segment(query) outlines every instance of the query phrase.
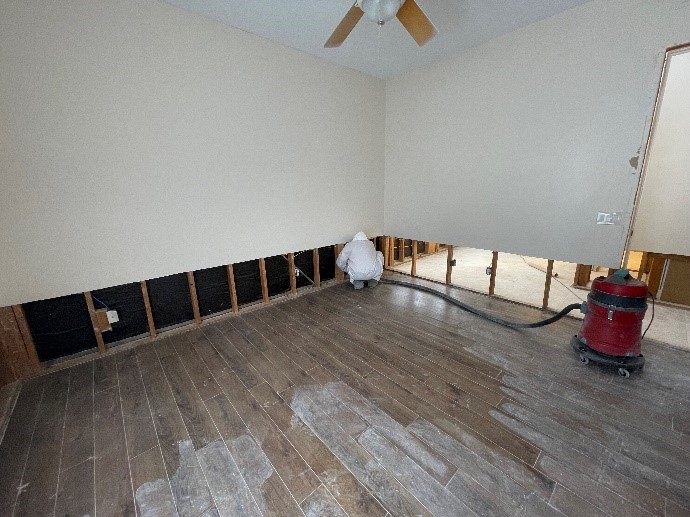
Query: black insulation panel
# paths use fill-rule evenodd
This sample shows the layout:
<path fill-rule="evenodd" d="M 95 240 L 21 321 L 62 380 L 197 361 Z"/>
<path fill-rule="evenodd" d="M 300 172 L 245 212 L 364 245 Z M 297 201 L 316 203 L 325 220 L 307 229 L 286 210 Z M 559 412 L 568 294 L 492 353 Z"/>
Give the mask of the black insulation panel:
<path fill-rule="evenodd" d="M 264 258 L 267 279 L 268 291 L 270 297 L 275 296 L 290 291 L 290 274 L 288 260 L 280 254 L 275 256 Z"/>
<path fill-rule="evenodd" d="M 425 241 L 418 241 L 417 244 L 417 250 L 418 254 L 425 253 L 426 251 L 426 245 Z"/>
<path fill-rule="evenodd" d="M 261 282 L 260 277 L 259 260 L 255 259 L 248 261 L 234 264 L 233 268 L 238 305 L 244 305 L 262 299 Z"/>
<path fill-rule="evenodd" d="M 231 309 L 231 302 L 229 286 L 229 282 L 226 265 L 217 267 L 194 271 L 196 289 L 201 317 L 225 311 Z"/>
<path fill-rule="evenodd" d="M 88 309 L 83 293 L 23 304 L 23 308 L 39 359 L 44 362 L 74 354 L 97 347 L 97 343 Z"/>
<path fill-rule="evenodd" d="M 180 273 L 147 281 L 148 292 L 155 326 L 158 331 L 171 326 L 188 322 L 194 319 L 188 280 L 186 273 Z"/>
<path fill-rule="evenodd" d="M 143 335 L 149 332 L 145 306 L 140 283 L 136 282 L 94 291 L 92 293 L 95 309 L 105 308 L 118 311 L 119 322 L 111 324 L 113 330 L 102 333 L 103 341 L 108 344 Z"/>
<path fill-rule="evenodd" d="M 294 253 L 294 259 L 296 268 L 299 268 L 304 274 L 300 273 L 297 277 L 297 286 L 298 288 L 311 285 L 311 282 L 303 275 L 307 275 L 313 282 L 314 274 L 313 250 L 305 250 L 301 252 Z"/>
<path fill-rule="evenodd" d="M 327 246 L 319 248 L 319 268 L 321 281 L 327 281 L 335 278 L 335 246 Z"/>

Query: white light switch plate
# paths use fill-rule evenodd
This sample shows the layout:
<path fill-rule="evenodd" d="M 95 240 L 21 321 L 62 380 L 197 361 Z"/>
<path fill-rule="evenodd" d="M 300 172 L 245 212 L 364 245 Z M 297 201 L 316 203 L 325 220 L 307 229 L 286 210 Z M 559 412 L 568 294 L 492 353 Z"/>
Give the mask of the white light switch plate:
<path fill-rule="evenodd" d="M 107 318 L 109 323 L 115 323 L 119 322 L 119 316 L 116 310 L 109 310 L 106 312 Z"/>

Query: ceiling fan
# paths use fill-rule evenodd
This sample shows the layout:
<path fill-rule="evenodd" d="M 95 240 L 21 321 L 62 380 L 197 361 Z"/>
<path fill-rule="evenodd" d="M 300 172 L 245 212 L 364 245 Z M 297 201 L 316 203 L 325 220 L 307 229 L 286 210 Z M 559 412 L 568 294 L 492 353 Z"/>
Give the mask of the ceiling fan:
<path fill-rule="evenodd" d="M 349 35 L 364 14 L 380 26 L 396 16 L 404 27 L 420 46 L 428 42 L 437 32 L 434 26 L 414 0 L 356 0 L 353 5 L 336 28 L 323 47 L 328 48 L 339 47 Z"/>

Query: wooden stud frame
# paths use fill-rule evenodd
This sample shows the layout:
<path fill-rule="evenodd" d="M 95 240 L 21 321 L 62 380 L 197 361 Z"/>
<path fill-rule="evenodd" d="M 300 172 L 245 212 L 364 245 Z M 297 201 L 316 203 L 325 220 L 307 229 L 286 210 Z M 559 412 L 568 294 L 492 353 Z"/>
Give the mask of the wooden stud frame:
<path fill-rule="evenodd" d="M 149 330 L 151 338 L 156 338 L 157 333 L 156 329 L 151 308 L 147 285 L 146 281 L 142 279 L 141 284 L 142 295 L 145 307 Z"/>
<path fill-rule="evenodd" d="M 313 279 L 314 283 L 314 287 L 318 288 L 321 286 L 320 275 L 320 267 L 319 248 L 314 248 L 313 251 L 313 259 L 314 277 Z"/>
<path fill-rule="evenodd" d="M 577 264 L 573 283 L 577 286 L 586 287 L 589 281 L 591 275 L 592 269 L 592 265 Z"/>
<path fill-rule="evenodd" d="M 91 320 L 94 333 L 97 342 L 99 353 L 104 353 L 106 350 L 105 344 L 102 335 L 101 330 L 96 317 L 96 313 L 91 292 L 84 292 L 84 295 L 86 303 Z"/>
<path fill-rule="evenodd" d="M 390 267 L 394 266 L 395 262 L 395 257 L 394 253 L 395 249 L 395 237 L 389 237 L 388 243 L 389 245 L 389 265 Z"/>
<path fill-rule="evenodd" d="M 384 263 L 384 267 L 388 267 L 390 266 L 389 243 L 389 238 L 390 237 L 386 236 L 383 239 L 383 246 Z"/>
<path fill-rule="evenodd" d="M 268 304 L 270 300 L 269 297 L 266 269 L 265 266 L 265 259 L 260 257 L 259 262 L 260 274 L 262 294 L 264 304 Z"/>
<path fill-rule="evenodd" d="M 417 255 L 417 240 L 413 240 L 412 243 L 412 259 L 411 272 L 411 276 L 416 277 Z"/>
<path fill-rule="evenodd" d="M 489 295 L 494 295 L 495 289 L 495 285 L 497 269 L 498 257 L 498 252 L 493 250 L 492 254 L 492 258 L 491 273 L 489 287 Z"/>
<path fill-rule="evenodd" d="M 548 307 L 550 291 L 551 282 L 553 270 L 554 260 L 549 259 L 547 264 L 547 268 L 546 275 L 544 291 L 543 297 L 542 308 L 546 308 Z"/>
<path fill-rule="evenodd" d="M 447 285 L 450 285 L 452 282 L 452 271 L 453 249 L 453 245 L 447 245 L 447 259 L 446 278 L 445 280 Z"/>
<path fill-rule="evenodd" d="M 397 259 L 399 262 L 403 262 L 405 257 L 404 256 L 404 247 L 405 239 L 398 239 L 398 255 Z"/>
<path fill-rule="evenodd" d="M 288 253 L 287 257 L 288 259 L 288 266 L 290 274 L 290 290 L 292 295 L 295 295 L 297 293 L 296 276 L 294 257 L 294 253 Z"/>
<path fill-rule="evenodd" d="M 335 277 L 337 281 L 344 281 L 345 277 L 345 273 L 337 266 L 337 259 L 341 252 L 343 248 L 343 244 L 336 244 L 335 247 L 335 255 L 336 259 L 335 272 Z"/>
<path fill-rule="evenodd" d="M 645 252 L 643 252 L 638 272 L 636 276 L 637 280 L 642 280 L 643 277 L 646 272 L 649 260 L 649 253 Z"/>
<path fill-rule="evenodd" d="M 25 315 L 22 305 L 14 305 L 12 308 L 16 322 L 26 349 L 30 363 L 35 371 L 40 371 L 43 367 L 40 362 L 35 346 Z"/>
<path fill-rule="evenodd" d="M 197 326 L 201 325 L 202 320 L 199 306 L 194 274 L 191 270 L 190 272 L 187 272 L 187 276 L 192 306 L 194 318 Z"/>
<path fill-rule="evenodd" d="M 234 275 L 233 265 L 231 264 L 226 265 L 228 278 L 231 303 L 232 312 L 237 313 L 239 312 Z"/>

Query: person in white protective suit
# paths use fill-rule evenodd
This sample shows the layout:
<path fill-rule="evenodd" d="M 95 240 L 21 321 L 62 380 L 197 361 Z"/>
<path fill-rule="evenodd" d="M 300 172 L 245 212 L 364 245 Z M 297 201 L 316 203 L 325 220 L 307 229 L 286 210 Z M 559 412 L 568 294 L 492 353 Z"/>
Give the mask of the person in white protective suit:
<path fill-rule="evenodd" d="M 367 239 L 365 233 L 359 232 L 354 236 L 353 240 L 346 244 L 337 259 L 336 264 L 343 271 L 349 275 L 350 281 L 356 290 L 364 287 L 364 282 L 367 281 L 369 288 L 375 287 L 380 279 L 383 272 L 383 253 L 377 252 L 373 243 Z"/>

